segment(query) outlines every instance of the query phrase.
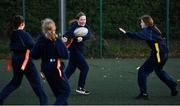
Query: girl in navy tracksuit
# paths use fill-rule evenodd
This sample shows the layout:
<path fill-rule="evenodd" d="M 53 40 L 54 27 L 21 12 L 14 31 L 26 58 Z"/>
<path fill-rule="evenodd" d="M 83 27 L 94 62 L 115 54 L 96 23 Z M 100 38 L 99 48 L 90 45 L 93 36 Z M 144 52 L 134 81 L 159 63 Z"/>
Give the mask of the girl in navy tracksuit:
<path fill-rule="evenodd" d="M 179 93 L 178 92 L 176 89 L 177 84 L 175 80 L 167 73 L 163 70 L 163 66 L 164 66 L 168 58 L 168 49 L 164 40 L 162 37 L 161 32 L 154 24 L 153 20 L 150 15 L 145 15 L 141 17 L 141 25 L 140 23 L 142 30 L 141 32 L 127 32 L 121 28 L 118 29 L 131 37 L 140 39 L 145 40 L 150 48 L 152 49 L 150 57 L 149 57 L 139 69 L 138 76 L 138 83 L 140 90 L 140 94 L 135 98 L 138 99 L 148 99 L 147 86 L 147 78 L 152 71 L 155 70 L 155 72 L 159 79 L 167 85 L 171 91 L 171 95 L 174 96 L 175 96 Z"/>
<path fill-rule="evenodd" d="M 89 68 L 88 64 L 87 63 L 83 54 L 84 41 L 88 39 L 90 39 L 89 38 L 91 34 L 89 30 L 89 28 L 86 23 L 86 16 L 83 12 L 79 12 L 81 13 L 78 13 L 76 19 L 71 22 L 71 27 L 68 32 L 65 33 L 63 38 L 66 43 L 67 39 L 71 39 L 70 44 L 69 43 L 68 48 L 70 52 L 70 57 L 68 65 L 65 71 L 65 73 L 68 79 L 69 79 L 71 75 L 75 72 L 76 68 L 79 68 L 80 72 L 80 74 L 78 82 L 78 86 L 76 90 L 76 92 L 80 93 L 81 94 L 87 94 L 91 93 L 89 91 L 85 89 L 85 83 L 87 76 Z M 84 27 L 88 28 L 88 32 L 87 35 L 83 36 L 84 37 L 76 36 L 75 37 L 74 31 L 80 27 Z"/>
<path fill-rule="evenodd" d="M 55 31 L 56 30 L 56 26 L 53 20 L 48 18 L 47 18 L 42 21 L 42 29 L 43 33 L 39 38 L 31 52 L 31 56 L 35 59 L 41 58 L 42 62 L 41 63 L 41 70 L 44 74 L 46 79 L 50 86 L 56 98 L 55 105 L 66 105 L 70 92 L 70 87 L 67 79 L 63 72 L 64 66 L 62 59 L 68 59 L 68 52 L 66 47 L 62 41 L 58 37 Z"/>
<path fill-rule="evenodd" d="M 41 106 L 42 104 L 46 105 L 48 104 L 48 100 L 46 95 L 41 84 L 39 75 L 31 58 L 29 58 L 28 62 L 26 65 L 25 69 L 22 70 L 21 67 L 25 58 L 26 51 L 27 49 L 31 49 L 33 47 L 34 43 L 31 37 L 28 33 L 23 30 L 25 26 L 25 22 L 23 17 L 19 15 L 17 15 L 13 17 L 12 22 L 11 22 L 9 27 L 8 34 L 10 34 L 10 48 L 12 51 L 12 59 L 13 73 L 13 77 L 11 81 L 4 87 L 0 93 L 0 104 L 3 104 L 3 100 L 7 98 L 11 93 L 19 87 L 22 81 L 24 75 L 25 75 L 35 93 L 39 98 Z"/>

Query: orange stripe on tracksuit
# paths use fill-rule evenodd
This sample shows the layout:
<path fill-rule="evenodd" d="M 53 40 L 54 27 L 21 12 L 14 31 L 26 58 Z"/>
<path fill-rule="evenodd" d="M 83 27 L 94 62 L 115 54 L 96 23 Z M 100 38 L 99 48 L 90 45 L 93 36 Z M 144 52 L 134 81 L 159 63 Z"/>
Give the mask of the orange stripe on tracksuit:
<path fill-rule="evenodd" d="M 29 60 L 30 54 L 30 50 L 28 48 L 26 51 L 25 58 L 21 67 L 21 70 L 24 71 Z M 12 60 L 11 56 L 8 60 L 7 71 L 10 72 L 12 71 Z"/>
<path fill-rule="evenodd" d="M 30 50 L 28 48 L 26 51 L 25 58 L 21 67 L 21 70 L 24 71 L 29 60 L 30 55 L 29 57 L 30 54 Z"/>
<path fill-rule="evenodd" d="M 12 71 L 12 58 L 10 56 L 8 59 L 7 71 L 10 72 Z"/>
<path fill-rule="evenodd" d="M 63 73 L 62 75 L 62 70 L 60 69 L 61 67 L 61 62 L 59 57 L 57 60 L 57 68 L 59 72 L 59 75 L 62 80 L 64 80 Z M 65 46 L 68 48 L 69 48 L 73 42 L 74 40 L 75 39 L 71 39 L 70 43 Z"/>
<path fill-rule="evenodd" d="M 63 73 L 62 75 L 62 70 L 60 69 L 61 67 L 61 62 L 59 57 L 57 60 L 57 68 L 59 72 L 59 75 L 62 80 L 64 80 Z"/>
<path fill-rule="evenodd" d="M 74 41 L 73 37 L 70 42 L 66 47 L 69 48 L 73 42 Z"/>

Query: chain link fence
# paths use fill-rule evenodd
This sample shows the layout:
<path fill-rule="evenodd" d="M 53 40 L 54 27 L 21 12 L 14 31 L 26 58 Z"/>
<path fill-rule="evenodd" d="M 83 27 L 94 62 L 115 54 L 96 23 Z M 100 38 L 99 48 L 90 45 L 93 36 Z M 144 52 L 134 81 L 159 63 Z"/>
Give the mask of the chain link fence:
<path fill-rule="evenodd" d="M 140 31 L 138 20 L 139 17 L 145 14 L 151 15 L 154 19 L 156 24 L 160 29 L 169 42 L 171 52 L 173 52 L 172 55 L 180 55 L 179 53 L 180 49 L 178 47 L 180 36 L 180 25 L 178 20 L 180 19 L 180 12 L 176 10 L 178 10 L 180 6 L 180 1 L 176 0 L 169 1 L 167 0 L 108 0 L 65 0 L 65 30 L 69 29 L 69 21 L 74 18 L 78 12 L 82 11 L 86 13 L 87 17 L 87 22 L 90 27 L 92 31 L 93 35 L 92 39 L 87 42 L 87 46 L 85 52 L 88 57 L 122 57 L 125 53 L 120 51 L 125 50 L 131 52 L 131 48 L 129 48 L 131 41 L 127 40 L 127 38 L 123 37 L 121 33 L 118 31 L 118 27 L 120 26 L 127 30 L 134 31 Z M 28 0 L 1 0 L 0 3 L 1 7 L 0 8 L 0 13 L 1 15 L 0 20 L 2 24 L 0 27 L 1 38 L 4 39 L 4 31 L 7 24 L 10 18 L 15 14 L 20 14 L 25 16 L 26 22 L 26 30 L 31 33 L 34 38 L 41 32 L 41 20 L 48 17 L 53 19 L 57 25 L 57 32 L 60 32 L 60 27 L 59 3 L 61 0 Z M 167 11 L 169 8 L 169 27 L 167 28 L 168 24 L 167 17 Z M 167 31 L 169 28 L 169 38 Z M 143 47 L 142 51 L 147 51 Z M 118 43 L 117 45 L 112 42 Z"/>

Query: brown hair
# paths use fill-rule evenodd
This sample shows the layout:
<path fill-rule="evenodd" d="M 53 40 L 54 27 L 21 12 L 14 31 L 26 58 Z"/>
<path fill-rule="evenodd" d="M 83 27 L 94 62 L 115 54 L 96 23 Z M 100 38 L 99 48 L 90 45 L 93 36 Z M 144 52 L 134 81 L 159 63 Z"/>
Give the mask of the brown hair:
<path fill-rule="evenodd" d="M 55 23 L 52 19 L 48 18 L 47 18 L 43 20 L 42 21 L 42 32 L 44 33 L 45 37 L 52 41 L 56 41 L 56 40 L 58 37 L 54 29 L 53 30 L 53 26 L 56 27 Z"/>
<path fill-rule="evenodd" d="M 158 27 L 154 24 L 154 21 L 150 15 L 144 15 L 140 17 L 140 20 L 144 20 L 142 21 L 144 22 L 146 26 L 151 27 L 152 27 L 160 34 L 162 34 Z"/>
<path fill-rule="evenodd" d="M 78 19 L 82 16 L 86 16 L 84 12 L 79 12 L 76 16 L 75 18 Z"/>
<path fill-rule="evenodd" d="M 25 23 L 24 17 L 20 15 L 15 15 L 15 17 L 14 15 L 9 23 L 8 22 L 7 28 L 5 32 L 7 36 L 11 36 L 12 32 L 15 30 L 17 30 L 19 26 L 23 23 Z"/>
<path fill-rule="evenodd" d="M 76 15 L 75 19 L 70 20 L 69 24 L 71 24 L 76 21 L 78 21 L 81 16 L 86 16 L 84 12 L 80 11 L 82 12 L 80 12 Z"/>

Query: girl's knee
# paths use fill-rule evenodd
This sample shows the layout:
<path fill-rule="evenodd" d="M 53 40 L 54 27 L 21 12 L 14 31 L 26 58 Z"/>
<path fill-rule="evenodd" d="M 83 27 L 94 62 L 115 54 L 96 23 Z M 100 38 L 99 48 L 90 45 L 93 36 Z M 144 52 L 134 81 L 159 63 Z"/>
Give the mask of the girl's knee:
<path fill-rule="evenodd" d="M 145 69 L 140 68 L 138 72 L 138 76 L 148 76 L 150 74 L 148 73 L 144 70 Z"/>

